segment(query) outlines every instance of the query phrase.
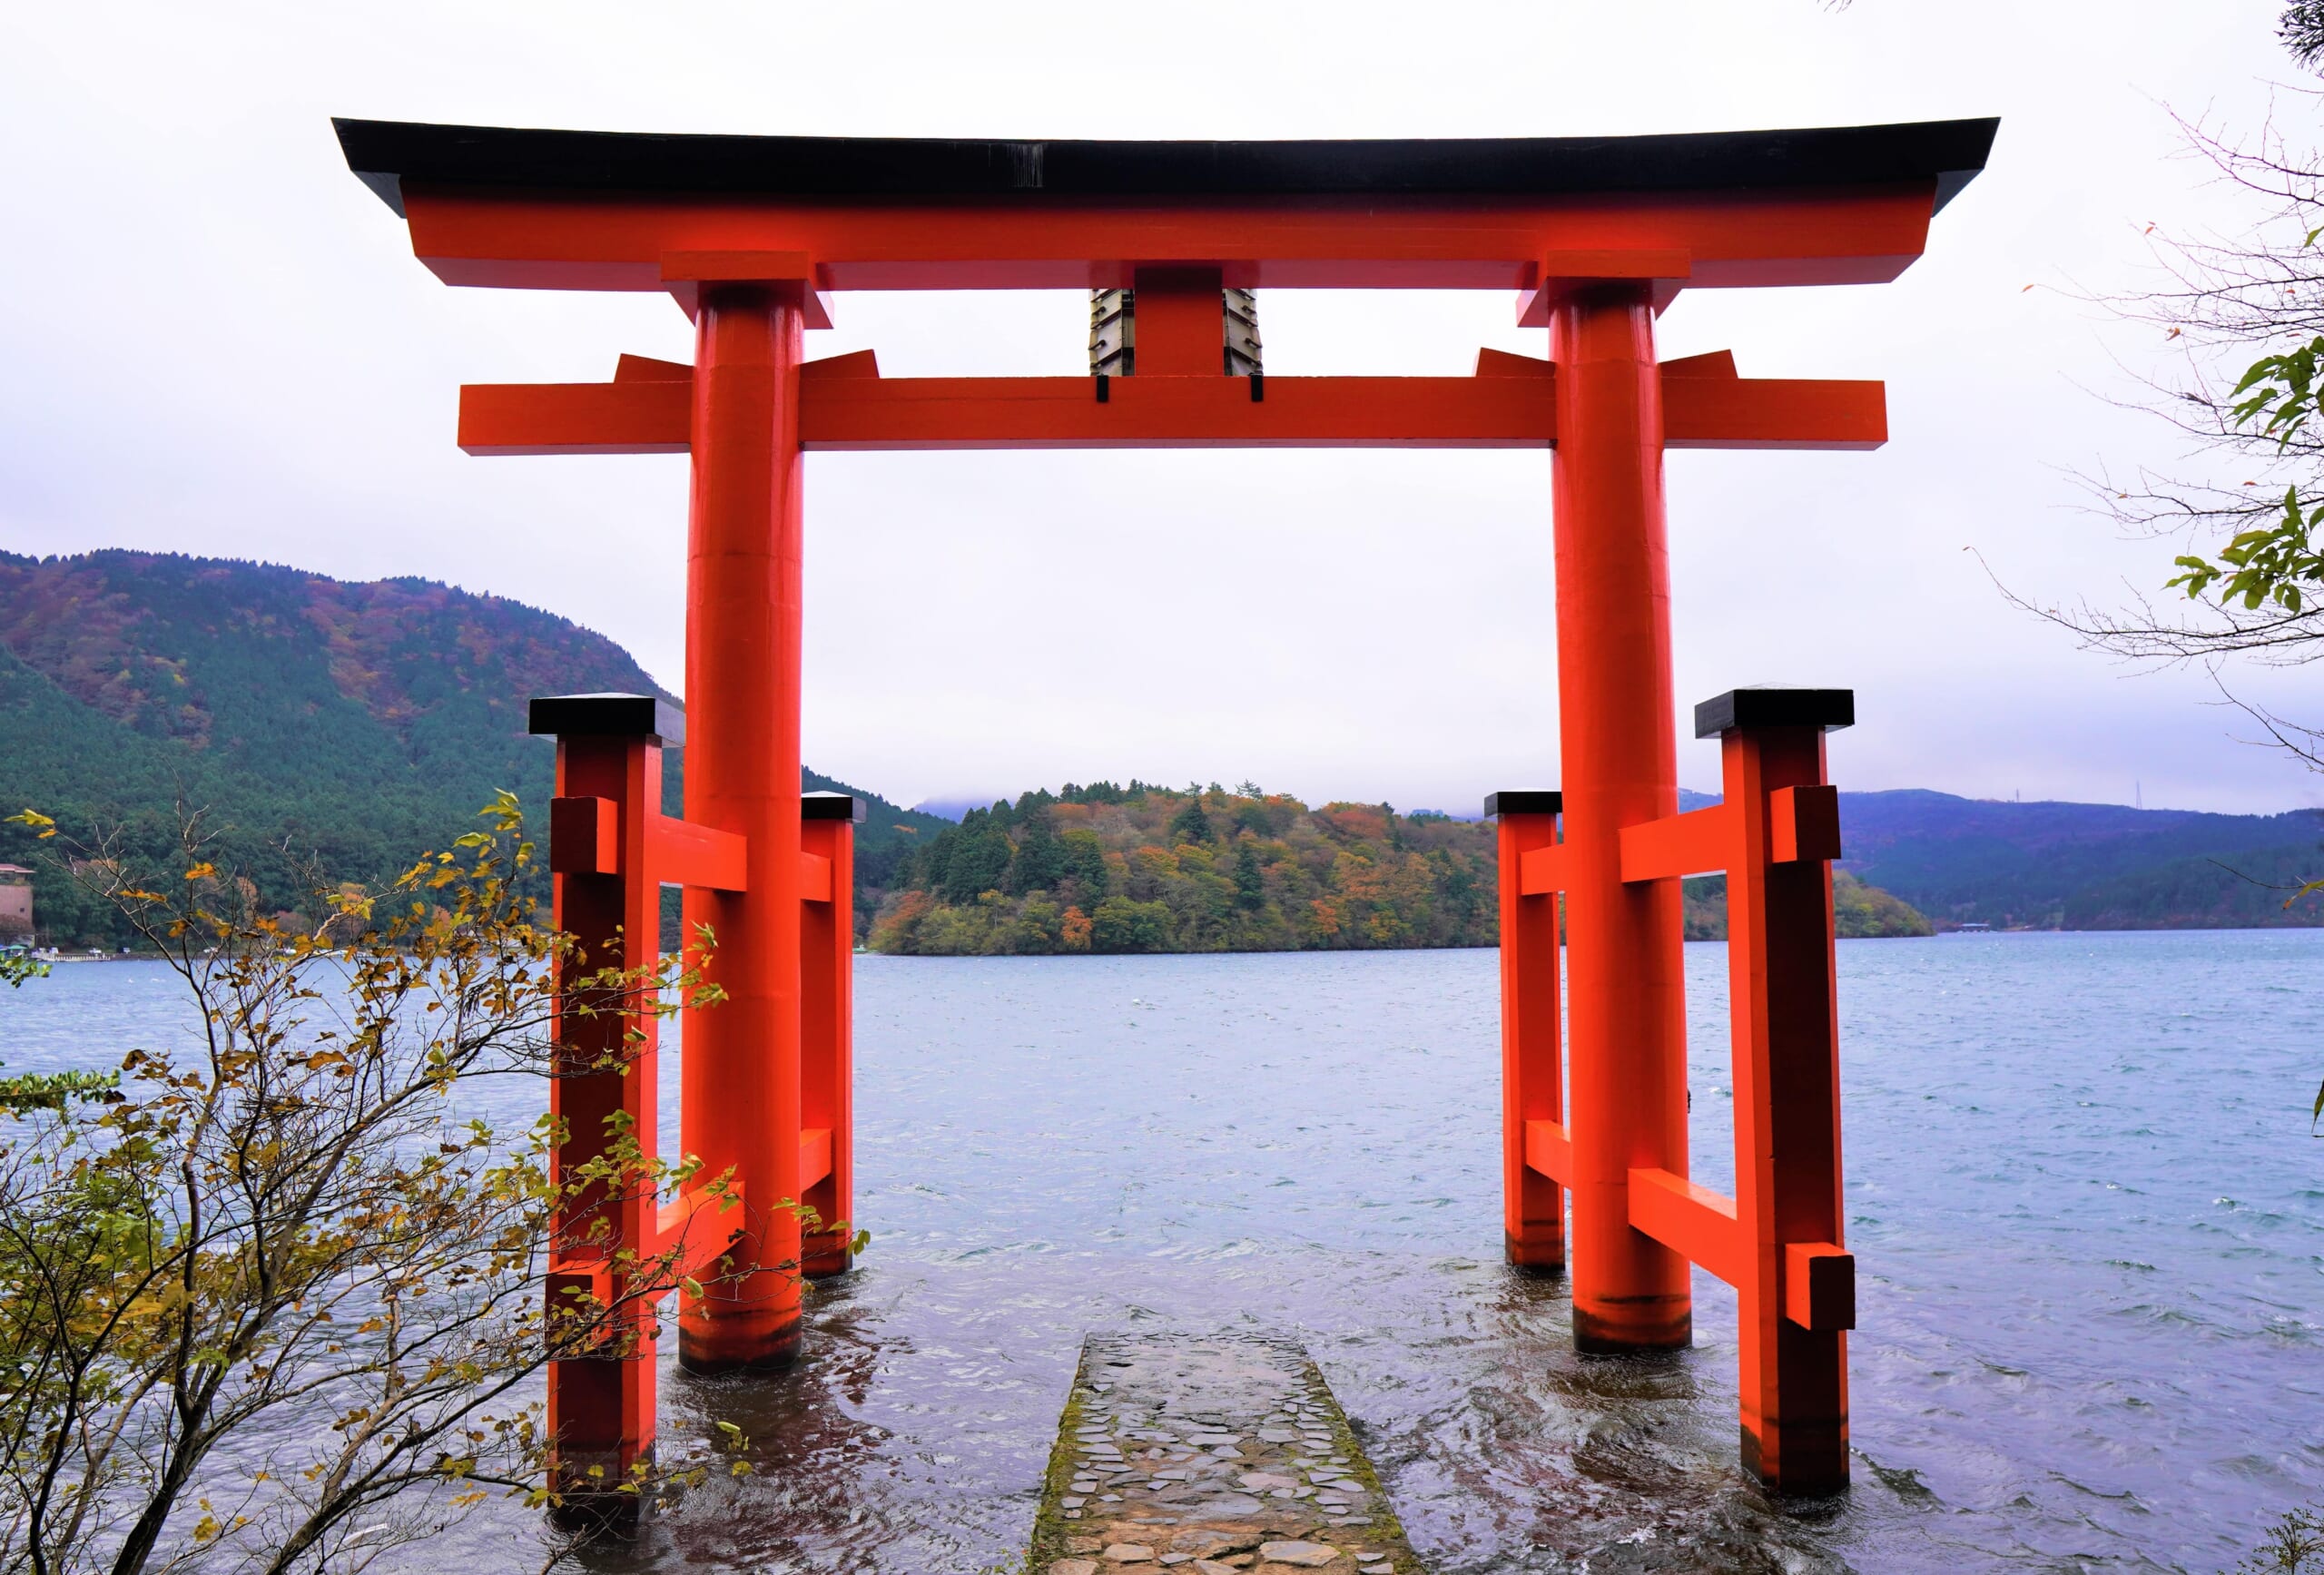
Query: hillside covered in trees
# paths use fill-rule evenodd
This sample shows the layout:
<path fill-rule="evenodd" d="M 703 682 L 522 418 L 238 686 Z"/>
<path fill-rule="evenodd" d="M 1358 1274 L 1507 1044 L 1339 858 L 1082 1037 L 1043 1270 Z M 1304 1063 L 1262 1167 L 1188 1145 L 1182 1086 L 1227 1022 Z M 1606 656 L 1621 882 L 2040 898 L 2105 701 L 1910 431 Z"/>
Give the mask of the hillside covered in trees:
<path fill-rule="evenodd" d="M 43 559 L 0 552 L 0 813 L 37 807 L 78 841 L 116 830 L 132 851 L 158 851 L 174 832 L 178 805 L 200 809 L 221 837 L 218 862 L 246 871 L 287 911 L 303 907 L 307 862 L 331 880 L 379 880 L 473 827 L 476 811 L 504 787 L 541 815 L 552 788 L 553 745 L 525 732 L 531 694 L 598 691 L 663 692 L 620 645 L 570 621 L 521 604 L 414 578 L 353 584 L 281 566 L 180 556 L 108 551 Z M 21 827 L 0 825 L 0 859 L 35 868 L 35 915 L 43 942 L 74 946 L 118 942 L 109 911 L 85 900 Z M 945 825 L 867 795 L 873 808 L 861 841 L 867 875 L 892 865 L 905 828 Z M 683 751 L 666 756 L 669 809 L 682 792 Z M 808 772 L 807 787 L 835 791 L 844 784 Z"/>
<path fill-rule="evenodd" d="M 1389 806 L 1336 802 L 1318 808 L 1253 787 L 1170 790 L 1137 782 L 1037 792 L 970 812 L 902 863 L 871 929 L 873 950 L 917 956 L 1492 946 L 1499 937 L 1495 828 L 1431 812 L 1400 815 Z M 1929 935 L 1929 921 L 1896 899 L 1843 874 L 1836 881 L 1836 910 L 1844 936 Z M 1724 938 L 1724 881 L 1688 881 L 1688 939 Z"/>
<path fill-rule="evenodd" d="M 1851 871 L 1945 923 L 1980 921 L 2001 927 L 2087 930 L 2260 927 L 2324 924 L 2324 902 L 2311 899 L 2285 905 L 2302 880 L 2324 873 L 2324 814 L 2306 810 L 2269 816 L 2134 808 L 2122 805 L 1973 800 L 1925 790 L 1840 793 L 1844 852 Z"/>
<path fill-rule="evenodd" d="M 1134 782 L 1126 788 L 1105 783 L 1029 793 L 970 813 L 916 853 L 880 908 L 870 942 L 875 950 L 916 955 L 1368 949 L 1492 945 L 1497 935 L 1493 827 L 1433 815 L 1401 816 L 1385 805 L 1335 803 L 1318 808 L 1253 788 L 1172 791 Z"/>
<path fill-rule="evenodd" d="M 552 613 L 416 578 L 350 584 L 283 566 L 111 550 L 49 559 L 0 553 L 0 813 L 38 807 L 83 841 L 108 828 L 149 851 L 172 834 L 179 805 L 200 809 L 220 837 L 220 862 L 245 870 L 288 911 L 301 907 L 309 866 L 331 880 L 379 880 L 468 828 L 476 809 L 504 786 L 537 810 L 550 793 L 552 748 L 525 733 L 525 701 L 534 694 L 659 688 L 622 647 Z M 872 805 L 859 839 L 859 933 L 899 952 L 1490 945 L 1496 920 L 1492 828 L 1371 804 L 1309 805 L 1282 794 L 1099 785 L 1025 796 L 952 823 L 809 771 L 806 787 L 855 792 Z M 2284 902 L 2299 881 L 2324 871 L 2324 823 L 2314 812 L 2240 816 L 2095 804 L 1996 802 L 1914 790 L 1840 795 L 1846 873 L 1937 920 L 2078 930 L 2324 923 L 2324 901 Z M 60 878 L 22 828 L 0 825 L 0 861 L 34 866 L 42 940 L 72 946 L 118 942 L 108 914 Z M 1912 920 L 1840 881 L 1842 933 L 1905 933 Z M 1716 881 L 1689 889 L 1690 934 L 1719 933 Z M 684 752 L 667 755 L 667 809 L 681 804 Z"/>

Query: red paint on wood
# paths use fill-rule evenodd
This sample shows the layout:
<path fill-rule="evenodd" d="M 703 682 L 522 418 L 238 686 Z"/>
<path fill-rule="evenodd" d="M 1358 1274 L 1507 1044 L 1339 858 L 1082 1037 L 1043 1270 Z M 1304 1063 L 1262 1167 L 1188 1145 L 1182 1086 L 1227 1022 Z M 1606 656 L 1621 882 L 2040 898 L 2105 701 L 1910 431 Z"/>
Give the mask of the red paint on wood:
<path fill-rule="evenodd" d="M 1502 813 L 1499 818 L 1503 1168 L 1505 1254 L 1510 1263 L 1531 1269 L 1563 1268 L 1567 1260 L 1564 1188 L 1556 1177 L 1530 1164 L 1531 1129 L 1562 1120 L 1565 1107 L 1561 1046 L 1561 954 L 1558 898 L 1525 892 L 1519 871 L 1530 861 L 1556 854 L 1558 816 L 1551 813 Z"/>
<path fill-rule="evenodd" d="M 1525 1164 L 1531 1169 L 1561 1185 L 1571 1172 L 1571 1147 L 1570 1137 L 1561 1124 L 1548 1120 L 1529 1120 L 1524 1125 L 1524 1146 Z"/>
<path fill-rule="evenodd" d="M 1630 1226 L 1630 1171 L 1642 1167 L 1685 1174 L 1687 1147 L 1679 888 L 1670 881 L 1625 884 L 1620 838 L 1624 828 L 1674 815 L 1677 793 L 1662 458 L 1661 377 L 1654 359 L 1652 290 L 1645 284 L 1610 284 L 1560 299 L 1551 327 L 1559 439 L 1553 473 L 1560 712 L 1561 738 L 1571 1108 L 1565 1121 L 1572 1140 L 1572 1315 L 1577 1345 L 1599 1353 L 1676 1348 L 1691 1342 L 1690 1285 L 1686 1259 Z"/>
<path fill-rule="evenodd" d="M 632 975 L 655 964 L 659 894 L 653 883 L 619 873 L 644 868 L 644 807 L 660 802 L 661 747 L 647 738 L 580 734 L 558 739 L 551 819 L 552 920 L 580 950 L 559 964 L 560 994 L 554 1029 L 561 1074 L 549 1081 L 550 1111 L 569 1135 L 551 1157 L 551 1177 L 559 1183 L 605 1155 L 622 1130 L 651 1136 L 655 1129 L 657 1020 L 616 987 L 582 991 L 577 981 L 610 970 Z M 562 1201 L 553 1226 L 554 1268 L 547 1285 L 547 1310 L 554 1320 L 586 1316 L 577 1290 L 600 1310 L 636 1296 L 587 1344 L 619 1347 L 607 1356 L 566 1357 L 550 1363 L 547 1424 L 556 1437 L 556 1477 L 568 1488 L 585 1484 L 594 1466 L 616 1481 L 652 1450 L 655 1430 L 653 1358 L 656 1330 L 653 1312 L 614 1263 L 622 1251 L 650 1257 L 655 1239 L 655 1201 L 651 1186 L 631 1184 L 611 1192 L 601 1181 Z"/>
<path fill-rule="evenodd" d="M 1836 812 L 1824 847 L 1811 845 L 1822 832 L 1798 829 L 1803 806 L 1827 805 L 1824 733 L 1813 725 L 1731 730 L 1722 739 L 1724 800 L 1739 811 L 1738 850 L 1727 886 L 1738 1211 L 1750 1248 L 1738 1286 L 1745 1461 L 1768 1483 L 1787 1492 L 1819 1493 L 1846 1486 L 1849 1469 L 1845 1328 L 1830 1309 L 1839 1293 L 1827 1285 L 1820 1317 L 1812 1277 L 1805 1294 L 1807 1320 L 1789 1318 L 1787 1269 L 1794 1244 L 1844 1251 L 1832 899 L 1827 852 L 1837 851 Z M 1795 861 L 1777 861 L 1780 805 L 1788 809 Z"/>
<path fill-rule="evenodd" d="M 796 290 L 759 284 L 704 284 L 696 321 L 692 429 L 694 458 L 688 552 L 686 821 L 745 840 L 745 889 L 685 892 L 686 934 L 708 924 L 718 947 L 708 971 L 727 999 L 687 1016 L 682 1117 L 685 1146 L 713 1176 L 732 1168 L 745 1191 L 741 1259 L 749 1272 L 681 1307 L 680 1357 L 696 1372 L 790 1364 L 800 1347 L 799 1221 L 782 1203 L 799 1198 L 801 945 L 800 693 L 803 473 L 797 431 L 803 315 Z M 705 239 L 704 250 L 734 243 Z"/>
<path fill-rule="evenodd" d="M 802 1120 L 807 1127 L 828 1134 L 821 1166 L 803 1177 L 802 1202 L 815 1212 L 801 1244 L 801 1268 L 809 1278 L 821 1278 L 845 1272 L 852 1265 L 853 1216 L 852 1167 L 852 982 L 854 940 L 852 821 L 817 819 L 803 822 L 806 856 L 816 861 L 823 872 L 824 894 L 803 907 L 800 937 L 802 990 Z"/>
<path fill-rule="evenodd" d="M 1726 870 L 1733 856 L 1734 821 L 1726 805 L 1722 804 L 1623 828 L 1620 834 L 1621 879 L 1627 882 L 1644 881 Z"/>
<path fill-rule="evenodd" d="M 1744 1274 L 1747 1253 L 1734 1200 L 1665 1169 L 1633 1169 L 1629 1176 L 1629 1219 L 1633 1227 L 1731 1285 Z"/>

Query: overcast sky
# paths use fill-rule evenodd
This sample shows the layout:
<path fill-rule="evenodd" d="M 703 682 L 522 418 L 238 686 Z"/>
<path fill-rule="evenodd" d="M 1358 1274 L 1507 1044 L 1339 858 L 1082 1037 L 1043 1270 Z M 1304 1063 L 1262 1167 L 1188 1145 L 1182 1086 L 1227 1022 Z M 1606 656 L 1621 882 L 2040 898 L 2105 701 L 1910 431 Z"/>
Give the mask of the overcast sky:
<path fill-rule="evenodd" d="M 2274 0 L 1869 0 L 1836 14 L 1809 0 L 1386 5 L 681 4 L 394 4 L 19 6 L 0 54 L 0 547 L 43 554 L 122 546 L 263 559 L 352 578 L 419 575 L 521 599 L 606 632 L 674 688 L 681 676 L 684 461 L 675 458 L 466 458 L 451 444 L 461 381 L 596 380 L 624 350 L 688 359 L 691 330 L 666 298 L 449 290 L 412 261 L 401 224 L 344 170 L 329 114 L 618 130 L 1034 137 L 1474 136 L 1715 130 L 1998 114 L 1993 166 L 1936 220 L 1928 255 L 1889 287 L 1687 293 L 1661 321 L 1666 355 L 1732 348 L 1746 374 L 1886 379 L 1893 440 L 1874 455 L 1677 454 L 1669 464 L 1679 708 L 1739 683 L 1852 685 L 1862 722 L 1832 749 L 1841 785 L 2257 811 L 2324 802 L 2324 783 L 2250 745 L 2201 674 L 2128 673 L 2006 605 L 1979 564 L 2040 600 L 2158 583 L 2170 553 L 2083 511 L 2074 471 L 2174 461 L 2179 448 L 2153 420 L 2111 406 L 2166 348 L 2075 299 L 2150 278 L 2148 227 L 2235 229 L 2251 215 L 2177 152 L 2169 108 L 2253 128 L 2295 71 L 2273 42 Z M 810 459 L 805 751 L 812 765 L 906 802 L 1107 777 L 1226 783 L 1472 812 L 1485 791 L 1558 782 L 1547 453 L 1177 453 L 815 456 Z M 1494 293 L 1265 293 L 1260 306 L 1271 372 L 1462 373 L 1481 344 L 1546 353 Z M 846 295 L 811 355 L 875 346 L 891 375 L 1082 371 L 1084 300 L 1048 294 Z M 2324 722 L 2316 674 L 2240 674 L 2247 694 Z M 1715 748 L 1687 738 L 1680 780 L 1715 788 Z"/>

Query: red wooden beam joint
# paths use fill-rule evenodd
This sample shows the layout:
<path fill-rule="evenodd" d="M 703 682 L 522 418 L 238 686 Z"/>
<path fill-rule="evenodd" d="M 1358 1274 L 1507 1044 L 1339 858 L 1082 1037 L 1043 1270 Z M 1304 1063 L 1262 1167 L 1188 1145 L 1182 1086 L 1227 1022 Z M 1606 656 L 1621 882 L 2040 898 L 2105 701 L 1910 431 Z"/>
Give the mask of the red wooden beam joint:
<path fill-rule="evenodd" d="M 1850 1252 L 1827 1243 L 1787 1243 L 1782 1265 L 1784 1315 L 1796 1324 L 1817 1334 L 1856 1328 L 1855 1259 Z"/>
<path fill-rule="evenodd" d="M 656 883 L 724 891 L 741 891 L 747 889 L 747 840 L 741 836 L 655 812 L 647 822 L 646 855 Z"/>
<path fill-rule="evenodd" d="M 1610 281 L 1645 281 L 1652 287 L 1656 311 L 1664 310 L 1693 271 L 1692 260 L 1684 249 L 1667 249 L 1572 251 L 1550 252 L 1540 262 L 1537 283 L 1519 292 L 1516 320 L 1520 327 L 1544 328 L 1550 325 L 1551 311 L 1558 300 L 1577 291 Z"/>
<path fill-rule="evenodd" d="M 803 1193 L 832 1174 L 833 1162 L 832 1132 L 828 1128 L 817 1127 L 802 1130 L 800 1150 L 800 1186 Z"/>
<path fill-rule="evenodd" d="M 1620 876 L 1625 883 L 1727 871 L 1735 860 L 1736 826 L 1730 805 L 1719 804 L 1664 819 L 1622 827 L 1620 832 Z"/>
<path fill-rule="evenodd" d="M 747 888 L 747 842 L 743 837 L 655 812 L 647 817 L 645 842 L 645 864 L 654 883 L 723 891 L 742 891 Z M 618 807 L 612 800 L 590 796 L 553 798 L 551 804 L 550 868 L 553 873 L 612 876 L 623 874 Z M 830 877 L 827 867 L 820 878 L 827 901 Z"/>
<path fill-rule="evenodd" d="M 620 871 L 618 809 L 613 800 L 593 796 L 553 797 L 550 806 L 549 867 L 553 874 L 586 875 L 617 875 Z"/>
<path fill-rule="evenodd" d="M 1730 1285 L 1741 1285 L 1746 1272 L 1747 1248 L 1734 1200 L 1681 1176 L 1659 1168 L 1634 1168 L 1629 1171 L 1629 1215 L 1631 1226 Z"/>
<path fill-rule="evenodd" d="M 802 900 L 809 902 L 828 903 L 832 900 L 833 873 L 831 861 L 827 857 L 803 851 L 800 858 Z"/>
<path fill-rule="evenodd" d="M 1521 854 L 1519 861 L 1519 894 L 1527 897 L 1552 894 L 1564 889 L 1563 845 L 1551 845 L 1528 851 Z"/>
<path fill-rule="evenodd" d="M 827 330 L 834 326 L 829 299 L 821 290 L 817 271 L 808 254 L 802 251 L 732 249 L 666 251 L 661 257 L 660 276 L 690 320 L 696 316 L 702 289 L 721 284 L 763 285 L 774 289 L 802 306 L 804 327 Z"/>
<path fill-rule="evenodd" d="M 1621 880 L 1628 882 L 1728 871 L 1739 857 L 1738 827 L 1730 805 L 1721 804 L 1624 828 L 1620 832 Z M 1771 864 L 1837 860 L 1842 856 L 1837 787 L 1827 784 L 1799 784 L 1773 790 L 1768 796 L 1768 860 Z M 1532 871 L 1526 870 L 1524 891 L 1531 895 Z"/>
<path fill-rule="evenodd" d="M 613 1267 L 608 1260 L 560 1258 L 551 1262 L 545 1275 L 546 1309 L 552 1326 L 587 1317 L 594 1323 L 588 1338 L 582 1343 L 585 1349 L 605 1345 L 612 1333 L 604 1317 L 604 1311 L 612 1305 L 615 1295 Z"/>
<path fill-rule="evenodd" d="M 1769 862 L 1779 863 L 1837 860 L 1843 856 L 1837 786 L 1826 783 L 1792 785 L 1777 789 L 1769 792 Z"/>
<path fill-rule="evenodd" d="M 1530 1168 L 1562 1185 L 1571 1185 L 1572 1160 L 1571 1138 L 1562 1124 L 1546 1120 L 1530 1120 L 1524 1123 L 1525 1159 Z"/>

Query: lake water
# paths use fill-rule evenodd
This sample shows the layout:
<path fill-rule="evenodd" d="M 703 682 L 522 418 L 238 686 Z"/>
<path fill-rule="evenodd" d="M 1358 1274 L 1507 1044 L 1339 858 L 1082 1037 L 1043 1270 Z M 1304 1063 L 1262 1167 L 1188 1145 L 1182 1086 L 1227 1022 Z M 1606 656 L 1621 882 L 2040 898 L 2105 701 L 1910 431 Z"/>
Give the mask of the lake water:
<path fill-rule="evenodd" d="M 1434 1571 L 2217 1570 L 2231 1565 L 2281 1510 L 2324 1498 L 2324 1144 L 2309 1139 L 2307 1108 L 2324 1070 L 2324 930 L 2005 936 L 1839 944 L 1850 1244 L 1859 1261 L 1859 1328 L 1850 1343 L 1856 1485 L 1845 1501 L 1792 1511 L 1769 1503 L 1737 1470 L 1733 1297 L 1699 1273 L 1695 1350 L 1660 1362 L 1577 1358 L 1561 1284 L 1513 1276 L 1500 1260 L 1496 954 L 1490 951 L 1118 959 L 858 960 L 859 1216 L 874 1238 L 856 1274 L 811 1289 L 809 1359 L 783 1379 L 701 1381 L 663 1364 L 665 1449 L 730 1418 L 754 1438 L 760 1475 L 699 1493 L 627 1549 L 589 1560 L 603 1570 L 837 1570 L 972 1575 L 1020 1551 L 1079 1341 L 1089 1329 L 1269 1329 L 1304 1340 L 1360 1428 L 1414 1546 Z M 0 1054 L 14 1068 L 102 1064 L 181 1020 L 178 999 L 157 964 L 74 967 L 0 999 Z M 1730 1177 L 1723 946 L 1689 946 L 1697 1178 L 1725 1188 Z M 499 1571 L 537 1567 L 533 1521 L 495 1504 L 412 1566 Z"/>

